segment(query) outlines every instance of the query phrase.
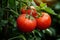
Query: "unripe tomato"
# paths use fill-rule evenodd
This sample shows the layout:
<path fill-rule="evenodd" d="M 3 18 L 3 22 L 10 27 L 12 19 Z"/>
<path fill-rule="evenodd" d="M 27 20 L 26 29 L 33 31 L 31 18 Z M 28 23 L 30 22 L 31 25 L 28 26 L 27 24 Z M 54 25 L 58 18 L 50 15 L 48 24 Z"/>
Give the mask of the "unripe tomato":
<path fill-rule="evenodd" d="M 36 19 L 30 20 L 32 19 L 26 18 L 26 14 L 24 14 L 20 15 L 17 19 L 17 28 L 22 32 L 26 32 L 24 33 L 28 32 L 32 32 L 36 27 Z"/>
<path fill-rule="evenodd" d="M 43 30 L 44 30 L 50 27 L 51 23 L 51 19 L 50 15 L 44 12 L 42 12 L 42 16 L 36 19 L 38 27 L 37 25 L 37 27 L 38 29 Z"/>

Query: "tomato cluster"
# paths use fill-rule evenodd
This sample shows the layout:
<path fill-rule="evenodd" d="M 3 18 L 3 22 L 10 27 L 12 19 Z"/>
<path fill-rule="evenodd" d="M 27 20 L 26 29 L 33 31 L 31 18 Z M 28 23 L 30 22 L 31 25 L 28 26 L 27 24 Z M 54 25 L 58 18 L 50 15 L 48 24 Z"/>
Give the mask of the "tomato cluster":
<path fill-rule="evenodd" d="M 31 7 L 27 9 L 23 9 L 22 7 L 21 12 L 22 13 L 17 19 L 17 27 L 20 31 L 25 32 L 31 32 L 36 28 L 38 28 L 40 30 L 44 30 L 50 27 L 51 23 L 51 18 L 49 14 L 44 12 L 41 12 L 41 16 L 39 16 L 36 10 L 32 5 Z M 37 16 L 39 17 L 36 17 Z"/>
<path fill-rule="evenodd" d="M 23 14 L 29 14 L 30 16 L 31 12 L 33 17 L 34 17 L 38 14 L 37 13 L 36 9 L 32 6 L 31 6 L 27 9 L 23 9 L 22 7 L 21 12 Z"/>

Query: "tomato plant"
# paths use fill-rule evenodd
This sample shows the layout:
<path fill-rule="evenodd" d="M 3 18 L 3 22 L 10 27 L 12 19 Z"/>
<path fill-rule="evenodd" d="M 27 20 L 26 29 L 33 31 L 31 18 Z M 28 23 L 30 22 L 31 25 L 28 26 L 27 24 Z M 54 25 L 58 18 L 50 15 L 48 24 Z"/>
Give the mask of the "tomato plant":
<path fill-rule="evenodd" d="M 60 31 L 59 33 L 60 29 L 60 0 L 55 0 L 57 1 L 51 0 L 0 0 L 1 1 L 0 4 L 0 40 L 60 40 Z M 42 15 L 39 14 L 38 16 L 38 13 L 41 13 Z"/>
<path fill-rule="evenodd" d="M 19 30 L 23 32 L 31 32 L 35 29 L 36 25 L 36 20 L 34 19 L 31 20 L 31 19 L 26 18 L 26 14 L 24 14 L 20 15 L 17 19 L 17 25 Z"/>
<path fill-rule="evenodd" d="M 37 26 L 38 24 L 37 28 L 41 30 L 44 30 L 50 27 L 51 23 L 51 19 L 50 15 L 44 12 L 42 12 L 42 16 L 38 18 L 37 19 Z"/>

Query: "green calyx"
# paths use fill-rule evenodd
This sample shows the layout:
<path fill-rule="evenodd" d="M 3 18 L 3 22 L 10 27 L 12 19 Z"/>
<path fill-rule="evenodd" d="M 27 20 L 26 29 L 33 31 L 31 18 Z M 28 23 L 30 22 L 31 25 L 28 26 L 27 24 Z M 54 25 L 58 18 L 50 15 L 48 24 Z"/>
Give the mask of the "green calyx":
<path fill-rule="evenodd" d="M 26 14 L 26 18 L 30 19 L 31 21 L 32 19 L 33 21 L 34 17 L 28 14 Z"/>

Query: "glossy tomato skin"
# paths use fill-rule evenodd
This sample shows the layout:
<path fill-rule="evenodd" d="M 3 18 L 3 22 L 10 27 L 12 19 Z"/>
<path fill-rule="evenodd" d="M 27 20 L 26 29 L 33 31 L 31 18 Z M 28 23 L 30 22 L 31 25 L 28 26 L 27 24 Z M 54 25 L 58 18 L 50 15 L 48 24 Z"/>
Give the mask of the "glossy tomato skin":
<path fill-rule="evenodd" d="M 34 18 L 33 20 L 26 18 L 26 14 L 24 14 L 20 15 L 17 19 L 17 25 L 18 29 L 22 32 L 26 32 L 24 33 L 28 32 L 32 32 L 36 27 L 36 20 Z"/>
<path fill-rule="evenodd" d="M 37 28 L 41 30 L 44 30 L 50 27 L 51 23 L 51 19 L 50 15 L 44 12 L 42 12 L 42 16 L 36 19 L 37 21 L 37 26 L 38 24 Z"/>

